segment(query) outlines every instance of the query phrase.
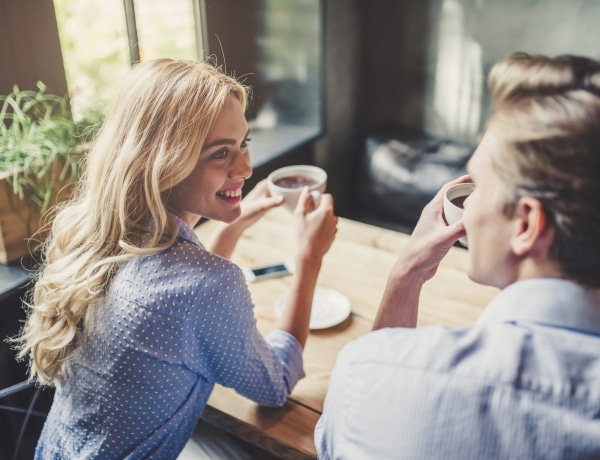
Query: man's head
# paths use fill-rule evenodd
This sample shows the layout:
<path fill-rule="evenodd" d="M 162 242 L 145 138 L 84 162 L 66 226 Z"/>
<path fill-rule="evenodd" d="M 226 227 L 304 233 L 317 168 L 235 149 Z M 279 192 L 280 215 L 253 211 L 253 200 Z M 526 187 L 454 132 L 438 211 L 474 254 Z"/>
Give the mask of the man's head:
<path fill-rule="evenodd" d="M 481 241 L 480 247 L 472 246 L 473 236 L 469 234 L 470 247 L 484 256 L 483 247 L 496 243 L 495 254 L 502 253 L 502 259 L 495 258 L 500 265 L 508 261 L 510 267 L 530 256 L 542 254 L 551 270 L 540 275 L 557 274 L 592 287 L 600 287 L 600 62 L 581 57 L 563 56 L 554 59 L 519 53 L 495 65 L 490 73 L 489 86 L 495 111 L 489 120 L 485 136 L 472 161 L 472 168 L 484 164 L 494 176 L 494 205 L 499 207 L 507 225 L 498 225 L 499 229 L 493 236 L 497 241 Z M 515 236 L 528 227 L 539 226 L 539 239 L 531 246 L 518 246 Z M 487 284 L 505 285 L 522 277 L 514 272 L 500 274 L 499 279 Z M 475 222 L 474 216 L 465 214 L 465 223 L 469 232 L 469 219 Z M 490 274 L 486 272 L 480 281 L 488 282 Z M 502 240 L 507 244 L 506 238 L 514 238 L 509 245 L 502 247 Z M 532 210 L 537 214 L 523 216 Z"/>

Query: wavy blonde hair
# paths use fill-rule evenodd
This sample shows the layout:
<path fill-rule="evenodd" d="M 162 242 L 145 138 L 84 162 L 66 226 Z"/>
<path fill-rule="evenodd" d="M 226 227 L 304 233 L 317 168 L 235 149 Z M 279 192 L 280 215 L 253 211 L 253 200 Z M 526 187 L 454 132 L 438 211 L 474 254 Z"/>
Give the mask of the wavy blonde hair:
<path fill-rule="evenodd" d="M 491 159 L 495 169 L 502 179 L 504 200 L 502 204 L 505 214 L 511 216 L 520 197 L 531 196 L 540 201 L 549 220 L 555 231 L 550 256 L 560 264 L 565 275 L 585 285 L 600 288 L 600 207 L 597 202 L 600 195 L 600 62 L 585 57 L 566 55 L 554 58 L 517 53 L 495 65 L 490 72 L 489 85 L 495 112 L 489 120 L 488 129 L 494 130 L 504 142 L 504 149 L 497 151 Z"/>
<path fill-rule="evenodd" d="M 166 199 L 170 190 L 190 174 L 197 163 L 201 149 L 212 123 L 228 97 L 233 94 L 246 108 L 247 88 L 214 66 L 202 62 L 159 59 L 141 63 L 131 71 L 107 116 L 84 164 L 84 175 L 73 199 L 57 212 L 44 250 L 42 263 L 28 307 L 28 318 L 21 334 L 15 341 L 19 343 L 19 358 L 30 358 L 30 378 L 44 384 L 54 384 L 64 375 L 67 362 L 76 352 L 84 336 L 85 325 L 118 267 L 129 258 L 153 254 L 172 246 L 177 236 L 177 224 L 168 213 Z"/>

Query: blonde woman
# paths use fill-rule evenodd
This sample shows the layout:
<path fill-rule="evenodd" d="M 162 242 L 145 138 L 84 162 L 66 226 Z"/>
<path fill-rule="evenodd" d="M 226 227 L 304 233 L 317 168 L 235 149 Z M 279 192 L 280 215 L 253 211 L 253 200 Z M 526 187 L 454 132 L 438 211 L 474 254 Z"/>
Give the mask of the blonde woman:
<path fill-rule="evenodd" d="M 21 356 L 30 358 L 31 374 L 40 384 L 56 386 L 55 397 L 36 450 L 36 458 L 175 458 L 189 439 L 215 383 L 222 383 L 260 404 L 280 406 L 303 374 L 302 351 L 307 335 L 312 298 L 322 259 L 333 241 L 337 223 L 331 195 L 324 194 L 317 207 L 305 190 L 294 216 L 297 226 L 296 267 L 287 316 L 283 317 L 278 329 L 265 338 L 257 331 L 252 302 L 241 270 L 228 260 L 241 233 L 281 201 L 269 196 L 265 182 L 260 182 L 242 203 L 242 185 L 252 175 L 248 145 L 248 127 L 244 115 L 247 99 L 246 88 L 210 64 L 162 59 L 142 63 L 131 71 L 104 123 L 87 160 L 85 176 L 73 201 L 58 212 L 44 253 L 45 258 L 35 286 L 28 319 L 21 337 Z M 210 244 L 202 244 L 192 230 L 202 216 L 224 222 Z"/>

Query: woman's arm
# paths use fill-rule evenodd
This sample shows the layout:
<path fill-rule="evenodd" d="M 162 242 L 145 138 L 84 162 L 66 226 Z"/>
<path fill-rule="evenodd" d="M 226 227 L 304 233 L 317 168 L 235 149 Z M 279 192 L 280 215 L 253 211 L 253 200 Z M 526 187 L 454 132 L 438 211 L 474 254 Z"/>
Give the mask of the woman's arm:
<path fill-rule="evenodd" d="M 188 294 L 194 297 L 190 301 L 183 293 L 179 299 L 186 307 L 186 315 L 182 323 L 183 333 L 181 342 L 184 365 L 210 382 L 217 382 L 262 405 L 271 406 L 281 406 L 300 378 L 304 376 L 301 346 L 293 336 L 277 329 L 264 338 L 258 328 L 251 295 L 242 270 L 231 262 L 205 251 L 186 248 L 185 264 L 196 273 L 192 289 Z"/>
<path fill-rule="evenodd" d="M 313 297 L 323 257 L 329 249 L 335 237 L 338 219 L 333 210 L 333 197 L 329 194 L 322 195 L 318 206 L 316 208 L 307 186 L 300 196 L 294 215 L 296 223 L 296 241 L 295 272 L 287 301 L 287 305 L 277 325 L 278 328 L 287 332 L 294 336 L 303 348 L 308 335 Z"/>

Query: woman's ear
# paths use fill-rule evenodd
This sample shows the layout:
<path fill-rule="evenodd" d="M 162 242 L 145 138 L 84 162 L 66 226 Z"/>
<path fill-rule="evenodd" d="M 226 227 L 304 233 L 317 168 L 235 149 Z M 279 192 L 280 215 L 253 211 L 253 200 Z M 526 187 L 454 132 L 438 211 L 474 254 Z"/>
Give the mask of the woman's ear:
<path fill-rule="evenodd" d="M 522 197 L 518 201 L 514 216 L 515 227 L 511 240 L 511 247 L 516 256 L 524 256 L 536 254 L 546 253 L 552 242 L 554 233 L 554 229 L 548 222 L 547 217 L 542 205 L 537 199 L 530 197 Z"/>

